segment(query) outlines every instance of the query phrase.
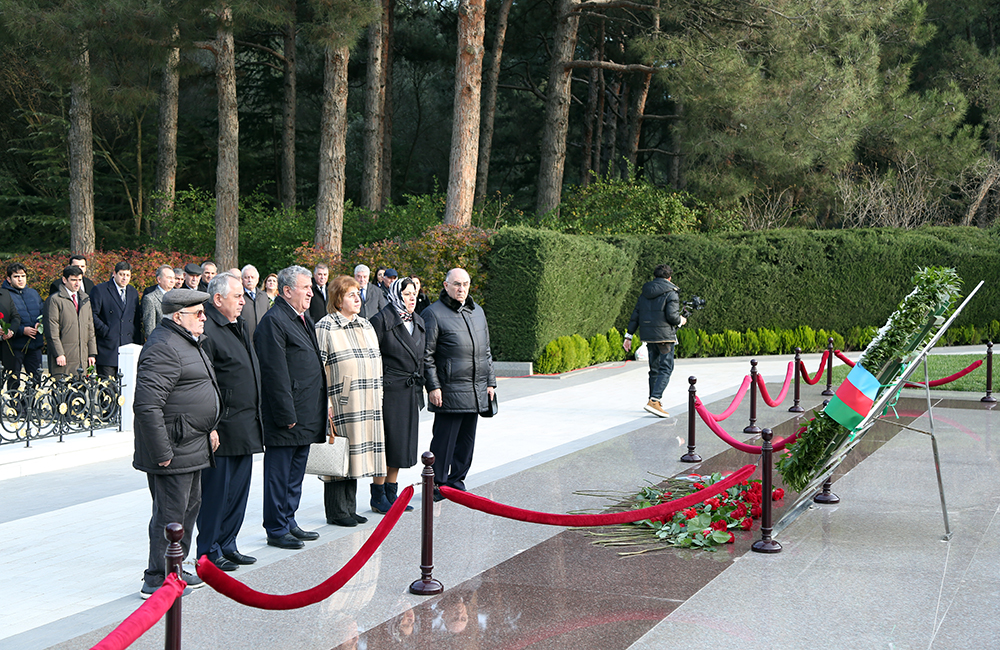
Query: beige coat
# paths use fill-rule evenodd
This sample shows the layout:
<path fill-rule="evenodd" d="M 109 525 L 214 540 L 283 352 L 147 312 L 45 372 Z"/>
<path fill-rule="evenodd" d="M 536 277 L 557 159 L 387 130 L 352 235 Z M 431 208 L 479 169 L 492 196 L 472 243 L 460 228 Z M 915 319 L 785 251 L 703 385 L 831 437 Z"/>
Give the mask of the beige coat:
<path fill-rule="evenodd" d="M 86 368 L 88 357 L 97 357 L 97 348 L 90 297 L 81 289 L 78 293 L 79 313 L 75 308 L 65 285 L 61 285 L 59 291 L 48 298 L 45 305 L 45 336 L 48 343 L 48 360 L 51 374 L 75 374 L 78 368 Z M 66 356 L 66 366 L 56 366 L 57 356 Z"/>

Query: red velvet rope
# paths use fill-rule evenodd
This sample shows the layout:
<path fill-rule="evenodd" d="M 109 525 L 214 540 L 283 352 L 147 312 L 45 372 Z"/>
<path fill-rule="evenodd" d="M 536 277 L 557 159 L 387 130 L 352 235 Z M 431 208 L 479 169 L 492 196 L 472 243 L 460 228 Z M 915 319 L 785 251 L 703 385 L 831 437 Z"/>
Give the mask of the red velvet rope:
<path fill-rule="evenodd" d="M 711 413 L 710 416 L 716 421 L 723 421 L 732 415 L 739 406 L 749 387 L 750 383 L 750 375 L 746 375 L 731 404 L 723 413 L 716 415 Z"/>
<path fill-rule="evenodd" d="M 839 350 L 835 350 L 835 355 L 847 365 L 852 368 L 855 366 L 855 362 L 848 358 L 844 353 Z"/>
<path fill-rule="evenodd" d="M 794 363 L 790 361 L 788 364 L 786 376 L 781 391 L 773 401 L 770 397 L 766 388 L 765 382 L 762 376 L 758 374 L 756 378 L 758 386 L 760 390 L 762 398 L 767 405 L 771 407 L 777 407 L 785 398 L 792 379 Z"/>
<path fill-rule="evenodd" d="M 721 481 L 687 496 L 647 508 L 622 512 L 590 515 L 582 515 L 547 513 L 527 510 L 499 503 L 471 493 L 458 490 L 443 485 L 439 487 L 442 494 L 450 500 L 469 508 L 493 515 L 530 523 L 571 527 L 583 527 L 613 525 L 637 522 L 646 519 L 668 517 L 674 513 L 697 504 L 749 478 L 757 467 L 751 463 L 737 470 Z"/>
<path fill-rule="evenodd" d="M 741 442 L 733 438 L 727 433 L 711 418 L 711 414 L 705 408 L 700 399 L 696 397 L 695 400 L 696 411 L 702 419 L 717 436 L 734 448 L 744 452 L 757 455 L 761 454 L 761 447 Z M 805 429 L 804 425 L 795 433 L 772 444 L 773 451 L 777 452 L 783 450 L 785 446 L 796 441 L 798 437 Z"/>
<path fill-rule="evenodd" d="M 177 598 L 181 596 L 187 584 L 178 578 L 175 573 L 169 573 L 166 578 L 162 587 L 158 589 L 136 610 L 130 615 L 109 634 L 94 646 L 91 650 L 123 650 L 132 644 L 162 618 Z"/>
<path fill-rule="evenodd" d="M 351 560 L 332 576 L 322 583 L 308 590 L 286 595 L 276 595 L 259 592 L 236 580 L 219 569 L 203 555 L 198 561 L 197 570 L 200 577 L 216 591 L 244 605 L 269 610 L 284 610 L 295 609 L 314 604 L 326 599 L 346 584 L 367 562 L 382 543 L 398 521 L 414 493 L 413 486 L 408 486 L 401 492 L 389 511 L 382 519 L 369 538 Z"/>
<path fill-rule="evenodd" d="M 974 362 L 966 368 L 946 377 L 935 380 L 931 380 L 928 385 L 934 387 L 949 383 L 961 378 L 973 371 L 982 365 L 983 361 L 981 359 Z M 923 387 L 923 383 L 906 382 L 907 387 Z"/>
<path fill-rule="evenodd" d="M 815 376 L 811 379 L 803 361 L 799 360 L 800 369 L 803 380 L 809 385 L 814 385 L 819 382 L 822 377 L 826 367 L 827 361 L 829 357 L 829 349 L 823 351 L 823 353 L 819 369 Z"/>

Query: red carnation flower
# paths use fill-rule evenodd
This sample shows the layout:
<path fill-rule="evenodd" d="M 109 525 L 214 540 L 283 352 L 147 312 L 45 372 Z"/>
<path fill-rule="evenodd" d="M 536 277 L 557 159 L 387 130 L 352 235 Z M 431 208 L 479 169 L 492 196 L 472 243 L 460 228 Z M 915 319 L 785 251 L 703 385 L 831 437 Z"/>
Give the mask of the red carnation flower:
<path fill-rule="evenodd" d="M 710 498 L 705 501 L 705 503 L 713 507 L 713 509 L 718 509 L 721 505 L 719 499 L 715 498 Z"/>
<path fill-rule="evenodd" d="M 742 519 L 747 516 L 748 511 L 745 505 L 741 503 L 736 508 L 731 515 L 734 519 L 738 520 Z"/>
<path fill-rule="evenodd" d="M 775 488 L 772 493 L 772 500 L 777 501 L 783 499 L 784 495 L 784 490 L 780 488 Z"/>
<path fill-rule="evenodd" d="M 686 519 L 691 519 L 697 516 L 697 511 L 693 508 L 688 508 L 683 511 L 684 515 L 685 515 Z"/>
<path fill-rule="evenodd" d="M 716 521 L 712 521 L 711 528 L 715 530 L 725 530 L 727 527 L 727 523 L 723 520 Z"/>
<path fill-rule="evenodd" d="M 756 519 L 760 517 L 762 513 L 761 505 L 753 505 L 750 512 L 752 519 Z"/>
<path fill-rule="evenodd" d="M 694 483 L 693 487 L 697 490 L 702 490 L 705 488 L 704 484 L 700 483 Z"/>
<path fill-rule="evenodd" d="M 753 524 L 752 519 L 748 518 L 744 518 L 740 523 L 740 528 L 743 530 L 750 530 Z"/>
<path fill-rule="evenodd" d="M 735 542 L 735 538 L 734 534 L 730 532 L 729 534 L 729 538 L 726 543 L 731 544 Z"/>

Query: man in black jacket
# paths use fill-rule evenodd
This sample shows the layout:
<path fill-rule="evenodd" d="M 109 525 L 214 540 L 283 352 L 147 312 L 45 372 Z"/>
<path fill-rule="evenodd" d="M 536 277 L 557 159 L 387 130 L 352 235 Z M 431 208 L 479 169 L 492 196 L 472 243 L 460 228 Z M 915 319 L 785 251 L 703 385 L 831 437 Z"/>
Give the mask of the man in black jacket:
<path fill-rule="evenodd" d="M 654 270 L 654 278 L 643 285 L 639 298 L 628 323 L 623 347 L 628 352 L 631 348 L 632 338 L 638 327 L 641 339 L 647 343 L 649 370 L 649 400 L 643 409 L 659 417 L 669 417 L 669 413 L 664 410 L 661 403 L 663 393 L 668 383 L 674 367 L 674 350 L 677 328 L 685 324 L 686 320 L 680 313 L 679 289 L 671 282 L 672 268 L 666 265 L 658 265 Z"/>
<path fill-rule="evenodd" d="M 315 324 L 327 314 L 327 284 L 329 277 L 329 269 L 326 264 L 320 263 L 315 266 L 313 273 L 311 289 L 312 293 L 309 308 L 309 314 Z"/>
<path fill-rule="evenodd" d="M 464 269 L 456 268 L 448 272 L 439 300 L 423 311 L 426 335 L 424 372 L 430 411 L 435 413 L 430 451 L 435 455 L 434 471 L 436 483 L 465 491 L 464 480 L 471 466 L 479 414 L 487 410 L 494 394 L 496 381 L 490 348 L 489 332 L 484 311 L 469 296 L 470 276 Z M 441 499 L 435 488 L 435 499 Z"/>
<path fill-rule="evenodd" d="M 303 540 L 316 540 L 320 534 L 301 529 L 294 518 L 301 498 L 303 478 L 310 444 L 324 442 L 327 423 L 327 387 L 313 322 L 307 313 L 312 296 L 310 271 L 300 266 L 291 266 L 278 273 L 278 295 L 273 306 L 261 319 L 253 338 L 260 363 L 263 385 L 267 387 L 262 396 L 262 410 L 265 448 L 263 519 L 268 545 L 286 549 L 303 548 Z"/>
<path fill-rule="evenodd" d="M 223 571 L 234 571 L 240 565 L 253 564 L 257 559 L 240 553 L 235 541 L 243 523 L 251 483 L 253 454 L 263 452 L 263 436 L 260 409 L 261 378 L 259 365 L 246 322 L 240 315 L 244 306 L 243 289 L 240 279 L 227 271 L 215 276 L 208 286 L 210 299 L 206 304 L 205 339 L 202 347 L 212 362 L 222 397 L 222 418 L 217 427 L 220 444 L 215 454 L 215 466 L 203 470 L 201 477 L 203 504 L 198 519 L 197 557 L 204 555 Z"/>
<path fill-rule="evenodd" d="M 162 304 L 164 315 L 160 326 L 154 330 L 139 356 L 134 401 L 135 468 L 146 473 L 153 504 L 152 515 L 149 525 L 149 558 L 140 595 L 146 599 L 163 584 L 165 577 L 165 526 L 172 522 L 180 522 L 185 530 L 181 543 L 187 555 L 201 502 L 201 471 L 210 466 L 211 453 L 220 446 L 216 428 L 222 398 L 210 360 L 201 347 L 200 340 L 204 329 L 205 315 L 203 304 L 208 297 L 205 293 L 178 288 L 165 295 Z M 191 588 L 203 585 L 198 576 L 184 572 L 183 578 Z"/>
<path fill-rule="evenodd" d="M 142 343 L 142 318 L 140 298 L 136 289 L 129 284 L 131 277 L 131 265 L 126 261 L 120 261 L 115 265 L 113 277 L 106 282 L 95 286 L 91 298 L 92 312 L 98 350 L 96 369 L 100 376 L 116 376 L 118 369 L 119 346 Z"/>

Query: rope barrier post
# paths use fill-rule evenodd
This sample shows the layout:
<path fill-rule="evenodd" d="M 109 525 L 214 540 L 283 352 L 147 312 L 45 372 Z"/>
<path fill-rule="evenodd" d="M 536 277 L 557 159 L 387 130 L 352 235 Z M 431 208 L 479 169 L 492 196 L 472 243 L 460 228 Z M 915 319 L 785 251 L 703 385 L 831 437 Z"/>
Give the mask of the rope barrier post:
<path fill-rule="evenodd" d="M 761 433 L 763 440 L 761 451 L 762 490 L 761 505 L 762 510 L 761 519 L 761 539 L 753 543 L 751 550 L 760 553 L 779 553 L 782 549 L 781 544 L 771 538 L 773 528 L 772 517 L 772 492 L 773 482 L 772 478 L 773 466 L 772 456 L 773 448 L 771 441 L 774 433 L 768 428 L 764 428 Z"/>
<path fill-rule="evenodd" d="M 993 344 L 992 340 L 987 342 L 986 367 L 986 394 L 980 401 L 984 403 L 997 403 L 997 398 L 992 395 L 993 358 L 993 354 L 992 350 Z"/>
<path fill-rule="evenodd" d="M 421 511 L 422 515 L 421 574 L 421 578 L 413 582 L 409 588 L 410 592 L 417 595 L 434 595 L 442 593 L 444 589 L 442 583 L 432 577 L 433 563 L 433 537 L 434 477 L 433 466 L 435 459 L 433 452 L 427 451 L 422 454 L 421 458 L 424 468 L 421 474 L 422 478 L 422 498 Z"/>
<path fill-rule="evenodd" d="M 840 497 L 837 495 L 831 492 L 832 480 L 832 476 L 823 483 L 822 491 L 818 493 L 813 497 L 813 502 L 821 504 L 836 504 L 840 502 Z"/>
<path fill-rule="evenodd" d="M 796 413 L 804 413 L 804 408 L 800 406 L 800 386 L 801 364 L 801 348 L 796 346 L 795 350 L 794 365 L 794 401 L 793 406 L 788 409 L 789 412 Z"/>
<path fill-rule="evenodd" d="M 831 336 L 828 340 L 827 350 L 828 354 L 827 359 L 827 382 L 825 390 L 820 394 L 824 396 L 831 396 L 835 394 L 832 388 L 833 380 L 833 376 L 834 340 Z"/>
<path fill-rule="evenodd" d="M 183 526 L 178 523 L 169 523 L 165 528 L 164 534 L 169 543 L 165 552 L 165 566 L 167 574 L 174 573 L 179 579 L 183 579 L 182 565 L 185 554 L 180 542 L 184 534 Z M 181 650 L 182 622 L 182 598 L 177 597 L 165 615 L 165 639 L 164 646 L 165 650 Z"/>
<path fill-rule="evenodd" d="M 757 413 L 757 378 L 758 374 L 757 367 L 758 362 L 755 358 L 750 361 L 751 366 L 750 379 L 750 408 L 749 425 L 743 429 L 743 434 L 756 435 L 761 433 L 761 429 L 756 426 Z"/>
<path fill-rule="evenodd" d="M 691 463 L 697 463 L 702 461 L 702 457 L 695 452 L 696 404 L 696 386 L 697 378 L 691 375 L 688 380 L 689 381 L 688 418 L 688 430 L 687 453 L 680 458 L 680 462 Z"/>

